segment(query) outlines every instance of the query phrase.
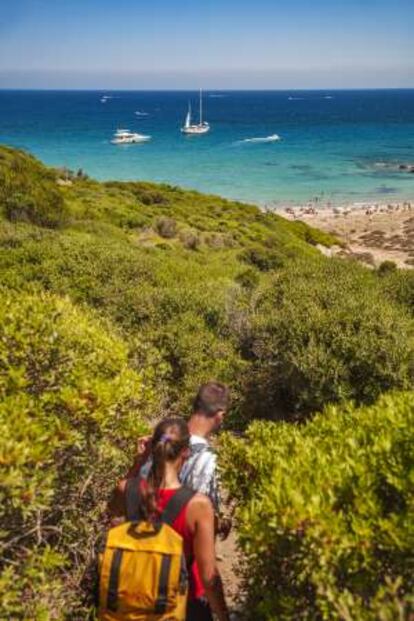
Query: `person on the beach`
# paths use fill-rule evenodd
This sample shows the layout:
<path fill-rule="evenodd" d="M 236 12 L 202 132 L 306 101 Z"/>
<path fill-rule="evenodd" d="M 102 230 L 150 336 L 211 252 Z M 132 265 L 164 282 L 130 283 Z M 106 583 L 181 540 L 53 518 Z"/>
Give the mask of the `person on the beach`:
<path fill-rule="evenodd" d="M 229 617 L 221 580 L 216 564 L 215 545 L 215 526 L 214 509 L 211 501 L 205 494 L 196 493 L 181 511 L 171 526 L 184 538 L 184 546 L 188 567 L 196 565 L 197 571 L 190 574 L 190 589 L 187 610 L 186 621 L 212 621 L 212 610 L 220 621 L 228 621 Z M 143 504 L 142 511 L 143 515 L 161 513 L 176 491 L 182 487 L 179 475 L 191 452 L 191 442 L 189 429 L 183 418 L 165 418 L 156 426 L 151 441 L 147 443 L 150 460 L 150 466 L 145 478 L 138 475 L 135 480 L 140 487 L 139 496 Z M 125 494 L 127 478 L 118 484 L 116 512 L 112 506 L 112 512 L 120 516 L 126 516 Z M 217 492 L 216 488 L 211 486 L 212 477 L 210 472 L 209 478 L 203 481 L 208 483 L 206 490 Z M 205 429 L 203 425 L 196 426 L 197 431 L 204 434 Z M 211 471 L 210 458 L 202 461 Z M 201 481 L 196 475 L 194 480 Z M 200 476 L 202 470 L 196 470 Z M 195 417 L 194 424 L 199 418 Z M 199 437 L 204 440 L 205 435 Z"/>

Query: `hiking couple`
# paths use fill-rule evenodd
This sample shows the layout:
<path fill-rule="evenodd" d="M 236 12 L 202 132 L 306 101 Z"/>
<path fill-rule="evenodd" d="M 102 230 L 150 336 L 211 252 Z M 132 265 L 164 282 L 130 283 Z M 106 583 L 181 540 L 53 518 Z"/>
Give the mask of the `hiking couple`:
<path fill-rule="evenodd" d="M 124 480 L 120 481 L 110 503 L 111 518 L 127 518 L 109 531 L 100 571 L 100 621 L 213 621 L 212 613 L 221 621 L 230 621 L 222 584 L 216 563 L 215 538 L 217 533 L 224 538 L 228 533 L 228 524 L 220 519 L 220 493 L 216 465 L 216 457 L 208 442 L 209 435 L 218 429 L 229 406 L 229 392 L 226 386 L 217 382 L 208 382 L 200 387 L 188 423 L 179 417 L 167 417 L 157 424 L 152 437 L 141 440 L 136 462 Z"/>

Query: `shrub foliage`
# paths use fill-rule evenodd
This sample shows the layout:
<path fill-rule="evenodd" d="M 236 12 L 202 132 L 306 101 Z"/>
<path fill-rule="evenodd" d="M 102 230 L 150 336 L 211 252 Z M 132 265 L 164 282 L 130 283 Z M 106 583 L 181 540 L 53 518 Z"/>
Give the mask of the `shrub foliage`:
<path fill-rule="evenodd" d="M 284 423 L 256 422 L 251 425 L 244 440 L 227 437 L 223 444 L 225 481 L 231 493 L 241 505 L 238 514 L 241 544 L 246 556 L 246 574 L 250 597 L 248 609 L 254 621 L 287 620 L 326 620 L 391 621 L 408 618 L 414 594 L 414 453 L 414 393 L 384 396 L 377 404 L 360 409 L 332 407 L 305 426 L 297 427 Z"/>
<path fill-rule="evenodd" d="M 2 291 L 2 303 L 0 307 L 0 452 L 3 473 L 0 504 L 2 563 L 0 586 L 3 618 L 51 620 L 85 618 L 87 603 L 83 600 L 80 589 L 86 567 L 91 557 L 96 536 L 103 528 L 103 511 L 108 493 L 125 462 L 134 437 L 144 429 L 143 416 L 152 402 L 150 370 L 140 374 L 129 369 L 125 344 L 88 313 L 78 310 L 68 301 L 45 295 L 13 294 Z"/>
<path fill-rule="evenodd" d="M 68 214 L 62 195 L 56 183 L 57 179 L 56 175 L 52 170 L 48 170 L 33 158 L 22 152 L 2 147 L 0 153 L 0 209 L 10 221 L 27 221 L 37 225 L 53 228 L 60 226 L 66 221 Z"/>
<path fill-rule="evenodd" d="M 305 263 L 297 262 L 278 272 L 254 295 L 255 311 L 249 326 L 243 328 L 253 363 L 248 370 L 248 409 L 252 414 L 270 418 L 301 418 L 322 408 L 325 404 L 353 399 L 358 403 L 373 403 L 382 392 L 394 389 L 408 389 L 414 381 L 414 336 L 412 320 L 403 309 L 387 301 L 375 277 L 363 268 L 338 261 L 323 261 Z"/>

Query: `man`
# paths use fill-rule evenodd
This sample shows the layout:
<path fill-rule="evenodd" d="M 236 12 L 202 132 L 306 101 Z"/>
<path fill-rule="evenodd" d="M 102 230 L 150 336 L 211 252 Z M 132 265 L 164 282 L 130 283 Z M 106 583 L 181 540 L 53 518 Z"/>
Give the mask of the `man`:
<path fill-rule="evenodd" d="M 229 391 L 226 385 L 211 381 L 200 387 L 193 405 L 193 410 L 188 423 L 190 434 L 190 442 L 191 454 L 182 469 L 180 476 L 181 482 L 192 489 L 205 494 L 211 499 L 216 515 L 220 517 L 221 501 L 219 479 L 217 471 L 217 458 L 209 443 L 210 435 L 220 428 L 229 406 Z"/>
<path fill-rule="evenodd" d="M 219 479 L 217 468 L 217 457 L 209 443 L 210 436 L 219 429 L 230 404 L 230 396 L 228 386 L 215 381 L 209 381 L 201 386 L 195 398 L 191 415 L 188 422 L 191 454 L 182 467 L 180 474 L 181 483 L 197 492 L 206 494 L 210 499 L 214 507 L 216 527 L 216 531 L 223 539 L 228 536 L 230 529 L 230 521 L 222 518 L 221 513 L 221 499 Z M 195 563 L 191 569 L 192 595 L 189 600 L 186 621 L 212 621 L 211 611 L 204 595 L 204 590 Z M 126 478 L 137 476 L 138 472 L 143 478 L 147 477 L 151 467 L 150 452 L 150 438 L 140 438 L 138 445 L 138 454 L 134 465 L 128 474 Z M 109 505 L 111 516 L 122 515 L 124 503 L 119 484 Z"/>

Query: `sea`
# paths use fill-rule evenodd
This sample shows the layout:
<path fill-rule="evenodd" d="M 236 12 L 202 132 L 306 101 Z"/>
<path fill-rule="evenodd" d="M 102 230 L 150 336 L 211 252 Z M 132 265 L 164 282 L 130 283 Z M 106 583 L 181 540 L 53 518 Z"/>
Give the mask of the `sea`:
<path fill-rule="evenodd" d="M 145 180 L 168 183 L 275 208 L 318 201 L 320 205 L 365 202 L 383 203 L 414 199 L 414 142 L 414 89 L 403 90 L 233 91 L 207 91 L 203 93 L 204 117 L 211 125 L 210 133 L 200 136 L 186 136 L 180 132 L 190 102 L 198 121 L 198 91 L 21 91 L 0 90 L 0 142 L 27 150 L 49 165 L 83 171 L 97 180 Z M 118 127 L 151 136 L 150 142 L 131 145 L 112 145 L 111 140 Z"/>

